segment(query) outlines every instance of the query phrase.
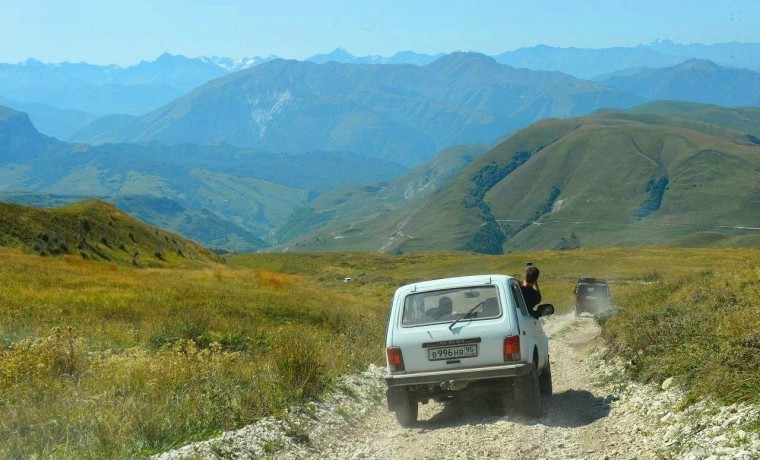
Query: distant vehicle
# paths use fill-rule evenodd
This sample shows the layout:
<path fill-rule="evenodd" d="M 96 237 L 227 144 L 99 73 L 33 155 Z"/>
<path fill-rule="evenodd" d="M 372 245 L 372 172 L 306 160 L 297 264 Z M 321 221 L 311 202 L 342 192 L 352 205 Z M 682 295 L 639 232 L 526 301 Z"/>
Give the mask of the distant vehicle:
<path fill-rule="evenodd" d="M 595 314 L 609 307 L 611 294 L 607 283 L 603 280 L 592 278 L 580 278 L 577 283 L 573 291 L 576 297 L 575 310 L 575 316 L 579 316 L 584 312 Z"/>
<path fill-rule="evenodd" d="M 543 411 L 542 394 L 552 394 L 552 381 L 547 337 L 539 320 L 530 315 L 523 298 L 518 280 L 505 275 L 484 275 L 443 279 L 410 284 L 399 288 L 394 295 L 388 322 L 386 345 L 387 370 L 386 377 L 388 406 L 402 426 L 410 427 L 417 421 L 419 403 L 427 403 L 430 399 L 445 401 L 456 398 L 486 398 L 500 413 L 511 407 L 521 408 L 528 416 L 540 416 Z M 555 313 L 552 304 L 538 306 L 539 316 L 546 316 Z"/>
<path fill-rule="evenodd" d="M 347 282 L 351 282 L 354 280 L 350 277 L 345 277 L 343 281 L 347 283 Z"/>

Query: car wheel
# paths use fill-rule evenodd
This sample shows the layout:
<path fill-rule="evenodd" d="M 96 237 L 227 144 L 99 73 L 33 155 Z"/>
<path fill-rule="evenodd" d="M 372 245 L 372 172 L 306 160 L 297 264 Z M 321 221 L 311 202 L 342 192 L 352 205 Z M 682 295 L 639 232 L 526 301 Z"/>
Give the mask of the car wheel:
<path fill-rule="evenodd" d="M 553 390 L 551 369 L 549 357 L 547 357 L 547 366 L 542 372 L 539 378 L 540 391 L 542 395 L 551 395 Z"/>
<path fill-rule="evenodd" d="M 497 416 L 504 416 L 508 414 L 511 409 L 515 406 L 515 391 L 513 382 L 510 381 L 501 386 L 499 386 L 497 392 L 488 400 L 489 402 L 488 406 L 491 413 Z"/>
<path fill-rule="evenodd" d="M 395 415 L 398 422 L 402 427 L 407 428 L 414 426 L 417 420 L 418 414 L 418 402 L 410 396 L 408 392 L 404 392 L 404 400 L 395 411 Z"/>
<path fill-rule="evenodd" d="M 534 363 L 529 374 L 518 378 L 516 382 L 515 393 L 517 403 L 525 414 L 530 417 L 540 417 L 543 413 L 543 406 L 541 394 L 541 389 L 538 372 L 536 367 L 536 363 Z"/>

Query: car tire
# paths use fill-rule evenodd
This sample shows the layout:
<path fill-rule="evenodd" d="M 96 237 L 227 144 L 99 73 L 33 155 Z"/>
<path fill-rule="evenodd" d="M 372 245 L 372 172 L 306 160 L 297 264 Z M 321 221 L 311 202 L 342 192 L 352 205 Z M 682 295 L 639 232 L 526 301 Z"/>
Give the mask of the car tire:
<path fill-rule="evenodd" d="M 517 405 L 522 409 L 523 413 L 529 417 L 540 417 L 543 413 L 543 403 L 541 393 L 541 387 L 536 363 L 533 363 L 530 373 L 524 376 L 518 378 L 516 382 L 515 393 Z"/>
<path fill-rule="evenodd" d="M 489 401 L 489 409 L 493 415 L 500 416 L 505 416 L 515 407 L 515 390 L 513 381 L 509 381 L 497 388 L 498 390 Z"/>
<path fill-rule="evenodd" d="M 395 416 L 398 422 L 402 427 L 407 428 L 414 426 L 416 424 L 418 415 L 418 402 L 410 396 L 408 392 L 404 392 L 404 400 L 395 411 Z"/>
<path fill-rule="evenodd" d="M 552 378 L 550 362 L 547 356 L 547 364 L 545 368 L 542 372 L 539 378 L 540 390 L 541 394 L 548 396 L 552 394 L 553 390 Z"/>

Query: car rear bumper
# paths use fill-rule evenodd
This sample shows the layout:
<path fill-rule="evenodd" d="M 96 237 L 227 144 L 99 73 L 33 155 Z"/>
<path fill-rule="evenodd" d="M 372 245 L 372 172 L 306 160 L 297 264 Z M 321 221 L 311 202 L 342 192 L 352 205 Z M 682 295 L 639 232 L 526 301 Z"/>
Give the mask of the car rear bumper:
<path fill-rule="evenodd" d="M 517 364 L 504 365 L 472 369 L 461 369 L 409 374 L 402 374 L 386 375 L 385 378 L 386 383 L 389 388 L 410 386 L 415 385 L 435 385 L 444 382 L 472 381 L 477 380 L 518 377 L 525 375 L 530 372 L 532 365 L 527 363 L 519 363 Z"/>

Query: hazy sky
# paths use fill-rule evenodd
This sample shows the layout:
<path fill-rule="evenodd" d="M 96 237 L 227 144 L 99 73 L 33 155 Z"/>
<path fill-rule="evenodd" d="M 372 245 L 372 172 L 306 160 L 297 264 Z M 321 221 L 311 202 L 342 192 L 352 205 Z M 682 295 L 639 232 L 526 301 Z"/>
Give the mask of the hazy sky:
<path fill-rule="evenodd" d="M 164 52 L 189 56 L 222 56 L 237 57 L 275 54 L 281 57 L 301 59 L 341 47 L 356 55 L 376 54 L 387 56 L 406 49 L 429 54 L 459 50 L 472 50 L 490 54 L 541 44 L 564 47 L 591 47 L 632 46 L 660 39 L 669 39 L 679 43 L 760 42 L 760 0 L 458 0 L 382 0 L 366 1 L 318 0 L 65 0 L 0 0 L 0 62 L 16 63 L 33 57 L 45 62 L 80 61 L 101 64 L 131 65 L 143 60 L 152 60 Z"/>

